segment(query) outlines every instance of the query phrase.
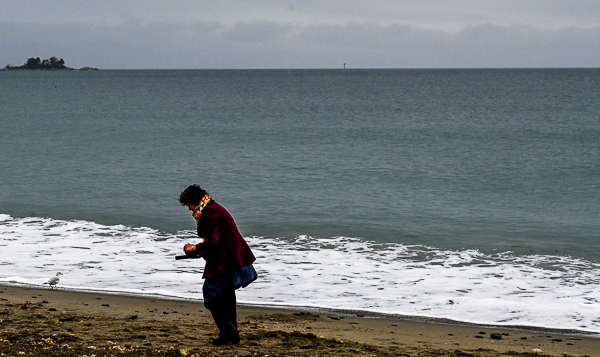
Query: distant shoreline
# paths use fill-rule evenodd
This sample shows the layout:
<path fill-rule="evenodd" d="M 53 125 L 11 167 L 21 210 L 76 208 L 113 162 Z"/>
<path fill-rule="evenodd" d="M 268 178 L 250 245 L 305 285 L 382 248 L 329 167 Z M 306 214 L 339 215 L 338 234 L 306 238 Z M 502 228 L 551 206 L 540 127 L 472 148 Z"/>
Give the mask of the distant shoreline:
<path fill-rule="evenodd" d="M 40 69 L 37 68 L 33 69 L 22 66 L 10 66 L 10 65 L 3 68 L 0 68 L 0 71 L 95 71 L 99 70 L 98 68 L 85 66 L 78 69 L 69 67 L 57 69 L 58 68 Z"/>
<path fill-rule="evenodd" d="M 19 66 L 14 64 L 7 64 L 2 70 L 10 71 L 15 70 L 48 70 L 52 71 L 59 70 L 75 70 L 77 69 L 71 67 L 67 67 L 63 58 L 59 58 L 55 56 L 43 60 L 39 57 L 36 58 L 32 57 L 28 58 L 25 64 Z M 85 66 L 77 70 L 83 70 L 83 71 L 92 70 L 98 70 L 98 68 Z"/>

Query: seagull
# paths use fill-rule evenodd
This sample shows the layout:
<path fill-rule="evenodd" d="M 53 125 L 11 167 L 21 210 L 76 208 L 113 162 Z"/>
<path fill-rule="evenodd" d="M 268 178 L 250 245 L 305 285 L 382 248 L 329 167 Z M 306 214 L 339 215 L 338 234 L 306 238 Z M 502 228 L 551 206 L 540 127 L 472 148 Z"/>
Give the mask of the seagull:
<path fill-rule="evenodd" d="M 55 277 L 53 277 L 47 282 L 43 284 L 49 284 L 54 290 L 54 286 L 56 286 L 58 284 L 59 280 L 59 276 L 64 274 L 60 273 L 62 272 L 57 272 Z"/>

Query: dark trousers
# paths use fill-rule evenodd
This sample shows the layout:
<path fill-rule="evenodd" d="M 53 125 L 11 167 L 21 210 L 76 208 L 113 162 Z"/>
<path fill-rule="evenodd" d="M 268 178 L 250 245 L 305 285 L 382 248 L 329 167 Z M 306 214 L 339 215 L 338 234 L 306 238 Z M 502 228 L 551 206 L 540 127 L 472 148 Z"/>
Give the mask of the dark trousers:
<path fill-rule="evenodd" d="M 236 295 L 235 290 L 231 290 L 216 296 L 207 302 L 205 302 L 205 306 L 210 312 L 216 324 L 220 331 L 227 331 L 229 322 L 237 329 Z"/>

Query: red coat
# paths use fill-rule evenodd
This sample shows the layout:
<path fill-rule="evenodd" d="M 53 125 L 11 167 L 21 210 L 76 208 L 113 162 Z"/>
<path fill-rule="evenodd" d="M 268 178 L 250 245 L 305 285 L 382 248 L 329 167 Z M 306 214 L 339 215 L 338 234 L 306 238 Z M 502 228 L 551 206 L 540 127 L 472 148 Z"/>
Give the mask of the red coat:
<path fill-rule="evenodd" d="M 223 206 L 212 200 L 203 210 L 200 218 L 197 223 L 198 236 L 204 239 L 204 242 L 196 245 L 197 253 L 206 260 L 203 278 L 211 278 L 222 273 L 229 273 L 251 264 L 255 261 L 254 255 L 240 233 L 234 220 L 230 213 Z"/>

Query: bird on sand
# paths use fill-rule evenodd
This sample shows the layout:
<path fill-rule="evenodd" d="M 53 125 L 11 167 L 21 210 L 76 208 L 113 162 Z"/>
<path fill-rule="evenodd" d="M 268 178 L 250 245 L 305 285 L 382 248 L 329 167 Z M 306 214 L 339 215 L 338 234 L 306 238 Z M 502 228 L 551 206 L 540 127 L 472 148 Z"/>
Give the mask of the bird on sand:
<path fill-rule="evenodd" d="M 45 283 L 43 284 L 49 284 L 54 290 L 54 286 L 55 286 L 58 284 L 59 280 L 59 276 L 64 274 L 60 273 L 62 272 L 57 272 L 55 277 L 53 277 L 50 279 Z"/>

